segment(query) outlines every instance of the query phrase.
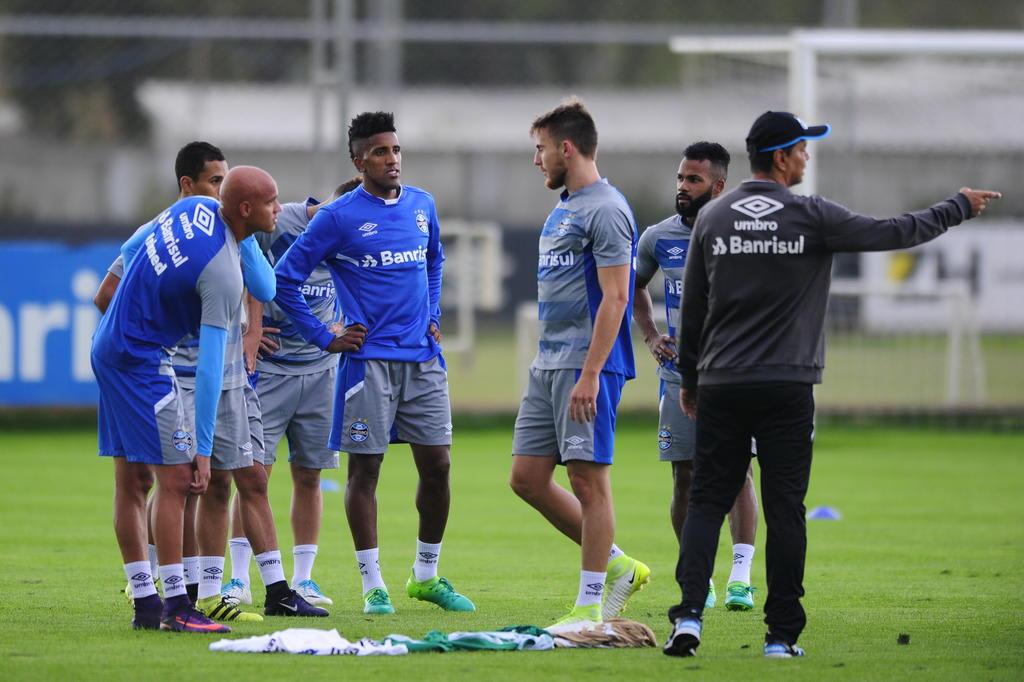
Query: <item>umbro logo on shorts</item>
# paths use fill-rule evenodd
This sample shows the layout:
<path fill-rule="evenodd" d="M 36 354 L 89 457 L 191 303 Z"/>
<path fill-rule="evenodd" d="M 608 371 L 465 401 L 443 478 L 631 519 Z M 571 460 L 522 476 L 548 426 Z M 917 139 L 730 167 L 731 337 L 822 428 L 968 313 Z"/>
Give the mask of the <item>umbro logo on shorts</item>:
<path fill-rule="evenodd" d="M 570 449 L 579 449 L 586 440 L 586 439 L 576 435 L 566 438 L 566 442 L 570 447 Z"/>

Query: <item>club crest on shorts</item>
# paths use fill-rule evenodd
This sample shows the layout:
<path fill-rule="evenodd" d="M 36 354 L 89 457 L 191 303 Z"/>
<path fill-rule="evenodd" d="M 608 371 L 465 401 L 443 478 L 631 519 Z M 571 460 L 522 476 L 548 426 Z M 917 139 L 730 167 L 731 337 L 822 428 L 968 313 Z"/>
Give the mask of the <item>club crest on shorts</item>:
<path fill-rule="evenodd" d="M 672 435 L 670 429 L 661 429 L 658 433 L 658 448 L 663 451 L 669 449 L 672 444 Z"/>
<path fill-rule="evenodd" d="M 189 432 L 181 430 L 176 430 L 172 436 L 173 447 L 179 452 L 187 452 L 191 450 L 193 446 L 193 438 Z"/>
<path fill-rule="evenodd" d="M 367 440 L 369 431 L 367 420 L 363 419 L 360 419 L 353 422 L 350 427 L 350 433 L 349 431 L 350 440 L 357 443 L 361 443 Z"/>
<path fill-rule="evenodd" d="M 425 211 L 421 209 L 417 209 L 415 212 L 415 220 L 418 228 L 423 234 L 427 234 L 429 230 L 429 222 L 427 217 Z"/>

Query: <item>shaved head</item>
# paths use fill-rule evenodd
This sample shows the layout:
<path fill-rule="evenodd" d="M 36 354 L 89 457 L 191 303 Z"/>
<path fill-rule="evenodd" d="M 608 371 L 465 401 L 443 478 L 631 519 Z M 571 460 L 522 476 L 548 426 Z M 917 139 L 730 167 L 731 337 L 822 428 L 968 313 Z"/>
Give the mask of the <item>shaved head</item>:
<path fill-rule="evenodd" d="M 277 201 L 278 191 L 276 183 L 271 175 L 262 169 L 254 166 L 237 166 L 229 171 L 225 177 L 221 189 L 222 213 L 238 239 L 242 239 L 256 232 L 272 232 L 281 206 Z"/>

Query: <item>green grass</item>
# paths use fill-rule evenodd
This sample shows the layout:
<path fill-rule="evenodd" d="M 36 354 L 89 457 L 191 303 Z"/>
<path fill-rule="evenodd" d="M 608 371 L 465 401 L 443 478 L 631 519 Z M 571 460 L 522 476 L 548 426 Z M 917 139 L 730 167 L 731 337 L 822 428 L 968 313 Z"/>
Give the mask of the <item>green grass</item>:
<path fill-rule="evenodd" d="M 652 649 L 523 653 L 466 653 L 366 659 L 208 653 L 204 636 L 130 631 L 128 606 L 119 591 L 125 581 L 111 527 L 111 463 L 93 456 L 96 435 L 89 431 L 4 433 L 2 440 L 3 475 L 0 479 L 0 539 L 5 550 L 0 580 L 0 654 L 4 679 L 197 679 L 466 679 L 669 679 L 1018 680 L 1024 678 L 1023 563 L 1024 557 L 1023 434 L 838 429 L 826 427 L 819 433 L 808 506 L 831 504 L 844 514 L 839 522 L 810 522 L 805 603 L 810 619 L 801 642 L 810 654 L 802 661 L 765 661 L 761 656 L 763 590 L 757 594 L 758 609 L 751 613 L 709 612 L 698 659 L 671 659 Z M 382 562 L 399 614 L 371 619 L 361 614 L 358 582 L 340 493 L 325 493 L 325 521 L 315 575 L 335 601 L 331 617 L 314 625 L 335 628 L 348 638 L 488 628 L 520 623 L 547 624 L 562 614 L 576 592 L 578 551 L 507 490 L 511 428 L 458 431 L 454 453 L 452 514 L 440 568 L 480 607 L 476 614 L 450 615 L 402 596 L 414 549 L 413 468 L 403 447 L 387 456 L 379 495 Z M 670 469 L 657 461 L 653 426 L 622 426 L 614 474 L 619 544 L 652 566 L 654 582 L 634 599 L 627 615 L 651 624 L 661 640 L 668 631 L 664 611 L 678 596 L 673 574 L 676 552 L 668 521 Z M 291 540 L 287 518 L 289 483 L 286 467 L 279 467 L 270 486 L 289 569 Z M 294 621 L 276 619 L 261 625 L 237 626 L 236 634 L 250 635 L 294 625 Z M 764 588 L 763 527 L 759 533 L 753 581 Z M 723 586 L 729 569 L 720 552 L 715 581 Z M 895 644 L 900 633 L 912 636 L 908 647 Z"/>
<path fill-rule="evenodd" d="M 898 336 L 828 333 L 824 384 L 816 389 L 816 401 L 821 408 L 914 408 L 947 406 L 947 341 L 945 336 L 919 334 Z M 475 356 L 471 362 L 451 353 L 448 357 L 451 398 L 456 410 L 487 411 L 500 410 L 515 411 L 522 392 L 516 358 L 515 334 L 513 328 L 483 327 L 474 347 Z M 973 401 L 973 380 L 966 348 L 961 355 L 960 390 L 961 406 L 1024 407 L 1024 336 L 988 334 L 981 338 L 980 353 L 983 360 L 984 396 L 976 405 Z M 623 392 L 621 405 L 624 410 L 650 409 L 655 403 L 658 382 L 653 361 L 640 339 L 633 338 L 638 377 Z"/>

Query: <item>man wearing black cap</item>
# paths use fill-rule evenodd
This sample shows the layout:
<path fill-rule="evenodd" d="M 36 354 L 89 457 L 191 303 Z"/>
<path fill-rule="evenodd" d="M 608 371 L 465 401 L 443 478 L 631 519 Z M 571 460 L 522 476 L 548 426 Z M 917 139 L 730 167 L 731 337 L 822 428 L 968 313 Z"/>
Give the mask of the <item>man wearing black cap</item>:
<path fill-rule="evenodd" d="M 831 132 L 828 125 L 808 127 L 790 112 L 766 112 L 755 121 L 746 140 L 753 178 L 703 207 L 696 221 L 685 270 L 678 356 L 682 385 L 680 399 L 684 413 L 697 420 L 697 447 L 690 503 L 676 575 L 683 601 L 668 611 L 673 630 L 663 649 L 667 655 L 692 656 L 700 643 L 703 608 L 722 522 L 743 484 L 750 459 L 750 438 L 757 437 L 763 508 L 767 527 L 766 554 L 767 581 L 765 657 L 784 658 L 804 655 L 796 643 L 807 619 L 800 603 L 806 550 L 805 497 L 810 473 L 814 409 L 812 386 L 821 381 L 824 356 L 823 327 L 834 253 L 902 249 L 929 241 L 960 222 L 980 214 L 999 193 L 966 188 L 925 210 L 883 220 L 857 214 L 822 197 L 793 195 L 788 188 L 801 182 L 808 157 L 807 140 L 823 138 Z"/>

